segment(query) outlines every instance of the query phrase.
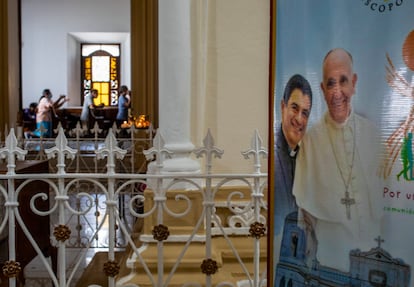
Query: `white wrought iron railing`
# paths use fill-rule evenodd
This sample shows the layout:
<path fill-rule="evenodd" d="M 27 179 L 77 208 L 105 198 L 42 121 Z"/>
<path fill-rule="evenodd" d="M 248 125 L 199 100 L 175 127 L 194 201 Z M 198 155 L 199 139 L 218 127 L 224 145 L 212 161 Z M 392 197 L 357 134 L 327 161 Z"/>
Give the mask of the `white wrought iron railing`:
<path fill-rule="evenodd" d="M 48 161 L 49 172 L 20 173 L 16 164 L 32 152 L 26 149 L 29 142 L 22 143 L 11 129 L 0 152 L 0 157 L 4 159 L 5 171 L 0 177 L 0 229 L 3 245 L 7 245 L 7 252 L 0 250 L 0 258 L 5 258 L 2 267 L 1 285 L 15 287 L 24 280 L 23 266 L 19 262 L 22 251 L 21 240 L 23 235 L 28 240 L 46 274 L 40 286 L 70 287 L 69 286 L 248 286 L 256 287 L 266 286 L 267 173 L 262 172 L 261 156 L 266 160 L 267 152 L 257 131 L 253 135 L 250 148 L 241 154 L 247 159 L 253 159 L 252 173 L 240 174 L 217 174 L 211 172 L 214 157 L 221 158 L 223 151 L 214 146 L 214 141 L 209 131 L 204 141 L 204 146 L 193 151 L 196 157 L 205 157 L 205 173 L 192 173 L 166 174 L 162 172 L 163 162 L 171 153 L 164 148 L 162 135 L 157 132 L 155 138 L 147 139 L 151 147 L 142 152 L 155 167 L 155 172 L 151 174 L 139 173 L 118 167 L 126 155 L 133 157 L 136 152 L 133 134 L 126 150 L 110 129 L 103 143 L 93 138 L 82 143 L 78 137 L 67 139 L 61 127 L 53 144 L 43 151 Z M 48 218 L 45 222 L 49 223 L 51 252 L 45 252 L 43 245 L 22 216 L 21 193 L 35 189 L 35 183 L 46 185 L 46 189 L 35 190 L 29 200 L 29 209 L 36 218 Z M 81 273 L 87 252 L 95 247 L 105 251 L 106 262 L 96 269 L 106 283 L 93 282 L 82 284 L 76 276 Z M 82 145 L 88 144 L 95 146 L 93 155 L 95 167 L 92 172 L 79 169 L 82 156 Z M 73 264 L 68 264 L 68 254 L 75 248 L 80 251 Z M 69 168 L 77 158 L 76 169 Z M 34 147 L 45 146 L 39 141 L 37 146 L 30 142 Z M 47 201 L 46 209 L 38 206 Z M 104 164 L 105 170 L 99 169 Z"/>
<path fill-rule="evenodd" d="M 79 121 L 75 128 L 64 132 L 69 147 L 77 151 L 74 157 L 66 157 L 65 162 L 66 172 L 97 173 L 104 172 L 106 167 L 98 162 L 96 156 L 95 151 L 104 146 L 107 131 L 102 130 L 96 122 L 93 128 L 89 132 L 82 128 Z M 121 129 L 114 124 L 111 131 L 116 138 L 119 147 L 127 151 L 122 160 L 117 161 L 118 166 L 116 171 L 122 173 L 146 173 L 146 166 L 144 158 L 143 151 L 151 147 L 154 135 L 154 131 L 151 125 L 147 128 L 143 129 L 136 128 L 133 124 L 129 128 Z M 28 151 L 25 157 L 26 160 L 41 160 L 48 159 L 45 150 L 56 145 L 56 138 L 25 138 L 21 135 L 17 138 L 19 146 Z M 56 172 L 56 159 L 50 159 L 50 172 Z M 56 134 L 61 127 L 60 122 L 56 131 Z"/>

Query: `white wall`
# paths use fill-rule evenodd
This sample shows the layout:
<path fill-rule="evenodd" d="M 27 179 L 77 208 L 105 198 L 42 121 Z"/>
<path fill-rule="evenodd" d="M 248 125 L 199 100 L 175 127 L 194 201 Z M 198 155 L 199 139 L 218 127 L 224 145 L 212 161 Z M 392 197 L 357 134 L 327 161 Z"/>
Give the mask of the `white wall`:
<path fill-rule="evenodd" d="M 130 85 L 130 42 L 129 38 L 130 26 L 130 0 L 58 0 L 22 0 L 22 83 L 23 107 L 28 106 L 30 102 L 37 102 L 44 88 L 51 88 L 55 100 L 59 94 L 67 94 L 71 100 L 67 105 L 76 106 L 80 105 L 80 50 L 80 41 L 85 40 L 84 36 L 90 36 L 93 41 L 106 42 L 115 40 L 121 42 L 122 50 L 121 71 L 123 75 L 122 84 Z"/>

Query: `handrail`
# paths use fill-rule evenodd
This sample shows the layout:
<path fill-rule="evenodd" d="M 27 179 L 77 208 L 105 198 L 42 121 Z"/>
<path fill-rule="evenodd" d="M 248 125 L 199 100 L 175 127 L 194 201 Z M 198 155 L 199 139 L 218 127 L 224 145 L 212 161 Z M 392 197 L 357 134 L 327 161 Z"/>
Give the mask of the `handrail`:
<path fill-rule="evenodd" d="M 267 158 L 267 153 L 257 132 L 253 135 L 252 146 L 242 154 L 246 158 L 253 157 L 254 165 L 252 173 L 226 174 L 212 173 L 213 155 L 220 157 L 223 151 L 215 147 L 209 130 L 204 142 L 205 146 L 194 151 L 198 157 L 206 156 L 206 173 L 190 173 L 164 174 L 160 171 L 150 174 L 120 171 L 116 168 L 129 151 L 121 148 L 111 128 L 94 153 L 96 158 L 106 162 L 104 170 L 95 167 L 94 172 L 82 172 L 68 168 L 67 163 L 76 159 L 79 154 L 79 143 L 71 147 L 61 126 L 53 145 L 43 150 L 44 159 L 55 160 L 53 171 L 27 174 L 16 173 L 16 160 L 22 160 L 30 151 L 21 148 L 12 128 L 7 138 L 4 147 L 0 149 L 0 157 L 6 158 L 7 173 L 0 175 L 0 204 L 5 212 L 0 215 L 0 235 L 8 228 L 8 260 L 3 262 L 3 272 L 9 279 L 9 286 L 15 287 L 21 278 L 16 251 L 19 247 L 14 226 L 19 225 L 40 259 L 54 287 L 70 287 L 81 267 L 80 262 L 68 269 L 67 263 L 68 249 L 76 247 L 88 250 L 96 246 L 104 247 L 107 252 L 107 260 L 103 269 L 108 286 L 140 286 L 131 282 L 131 269 L 140 272 L 139 279 L 148 282 L 153 286 L 166 286 L 177 281 L 184 269 L 198 276 L 185 278 L 181 286 L 266 286 L 266 249 L 267 201 L 267 173 L 261 172 L 260 156 Z M 22 217 L 22 212 L 19 208 L 19 196 L 36 182 L 46 184 L 47 190 L 40 190 L 30 198 L 30 209 L 36 216 L 51 219 L 51 243 L 57 250 L 58 270 L 50 263 Z M 165 147 L 155 145 L 142 152 L 150 160 Z M 38 202 L 49 201 L 48 209 L 39 209 Z M 216 274 L 228 274 L 228 280 L 221 282 Z M 116 260 L 116 253 L 123 249 L 124 260 Z M 84 220 L 88 214 L 95 214 L 93 222 Z M 87 238 L 79 231 L 83 228 L 90 230 Z M 102 232 L 106 233 L 107 243 L 100 242 Z M 144 222 L 143 230 L 137 230 L 137 222 Z M 163 142 L 157 132 L 153 142 Z M 174 261 L 170 260 L 166 253 L 175 254 Z M 192 257 L 195 251 L 198 257 Z M 233 279 L 230 274 L 237 274 Z"/>

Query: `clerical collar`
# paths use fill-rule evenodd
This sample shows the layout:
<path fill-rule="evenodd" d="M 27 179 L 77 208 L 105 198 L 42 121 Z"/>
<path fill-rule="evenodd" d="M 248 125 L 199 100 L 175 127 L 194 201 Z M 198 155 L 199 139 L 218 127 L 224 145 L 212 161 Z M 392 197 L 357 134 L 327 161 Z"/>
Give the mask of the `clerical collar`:
<path fill-rule="evenodd" d="M 343 128 L 348 125 L 348 124 L 350 121 L 350 119 L 354 117 L 354 112 L 353 114 L 352 110 L 348 118 L 342 123 L 338 123 L 333 120 L 329 112 L 326 113 L 326 122 L 333 127 L 337 129 L 339 129 Z"/>
<path fill-rule="evenodd" d="M 282 140 L 283 144 L 282 145 L 287 147 L 288 151 L 288 155 L 292 158 L 295 158 L 297 153 L 299 150 L 301 142 L 300 141 L 294 149 L 293 149 L 290 147 L 284 134 L 282 126 L 280 126 L 280 132 L 282 135 Z"/>
<path fill-rule="evenodd" d="M 299 148 L 299 144 L 298 144 L 295 149 L 290 149 L 292 148 L 288 147 L 289 156 L 293 158 L 294 158 L 299 150 L 300 146 Z"/>

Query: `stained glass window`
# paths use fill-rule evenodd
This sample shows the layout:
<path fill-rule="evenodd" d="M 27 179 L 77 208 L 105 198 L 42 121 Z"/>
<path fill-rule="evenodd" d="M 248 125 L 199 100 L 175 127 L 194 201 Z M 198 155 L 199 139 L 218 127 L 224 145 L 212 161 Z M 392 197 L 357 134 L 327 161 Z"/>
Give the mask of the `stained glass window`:
<path fill-rule="evenodd" d="M 120 78 L 120 44 L 81 44 L 82 62 L 81 69 L 82 83 L 82 95 L 88 95 L 92 89 L 98 89 L 98 97 L 94 100 L 96 105 L 103 104 L 106 106 L 116 106 L 118 99 L 118 93 Z M 83 96 L 82 98 L 82 104 L 83 102 Z"/>

